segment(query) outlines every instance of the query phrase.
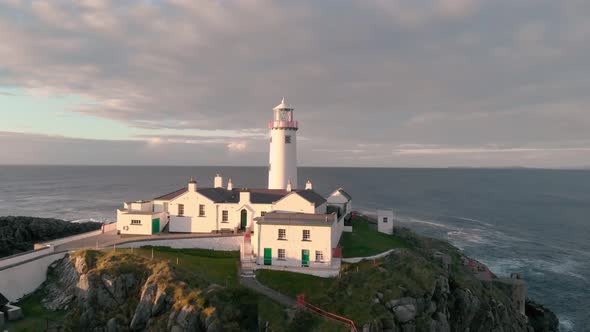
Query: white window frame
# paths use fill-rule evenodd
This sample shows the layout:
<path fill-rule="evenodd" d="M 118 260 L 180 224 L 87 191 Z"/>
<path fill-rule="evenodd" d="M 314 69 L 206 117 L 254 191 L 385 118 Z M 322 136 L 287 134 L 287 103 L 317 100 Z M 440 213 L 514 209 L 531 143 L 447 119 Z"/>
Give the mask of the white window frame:
<path fill-rule="evenodd" d="M 132 219 L 134 220 L 131 220 L 130 225 L 142 225 L 142 224 L 141 220 L 136 219 Z"/>
<path fill-rule="evenodd" d="M 315 253 L 315 262 L 320 262 L 320 263 L 324 262 L 324 258 L 323 251 L 320 251 L 316 250 Z"/>
<path fill-rule="evenodd" d="M 199 204 L 199 217 L 205 217 L 206 213 L 205 212 L 205 205 L 203 204 Z"/>
<path fill-rule="evenodd" d="M 228 210 L 222 210 L 222 222 L 228 222 L 229 218 L 229 214 Z"/>
<path fill-rule="evenodd" d="M 178 204 L 178 216 L 183 217 L 184 215 L 184 204 Z"/>
<path fill-rule="evenodd" d="M 278 240 L 287 240 L 286 233 L 286 229 L 278 229 Z"/>
<path fill-rule="evenodd" d="M 311 231 L 307 229 L 304 229 L 302 232 L 302 241 L 311 241 Z M 307 237 L 306 235 L 307 232 Z"/>
<path fill-rule="evenodd" d="M 282 261 L 286 260 L 286 250 L 284 249 L 278 249 L 277 258 L 279 260 L 284 260 Z"/>

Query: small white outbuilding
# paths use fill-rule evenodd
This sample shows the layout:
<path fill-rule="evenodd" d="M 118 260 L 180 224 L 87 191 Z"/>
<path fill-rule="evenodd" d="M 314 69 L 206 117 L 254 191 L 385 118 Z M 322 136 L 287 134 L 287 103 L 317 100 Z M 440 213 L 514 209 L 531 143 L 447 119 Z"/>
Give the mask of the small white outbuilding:
<path fill-rule="evenodd" d="M 393 221 L 394 215 L 393 210 L 389 209 L 390 210 L 377 210 L 378 231 L 382 233 L 391 234 L 393 234 Z"/>

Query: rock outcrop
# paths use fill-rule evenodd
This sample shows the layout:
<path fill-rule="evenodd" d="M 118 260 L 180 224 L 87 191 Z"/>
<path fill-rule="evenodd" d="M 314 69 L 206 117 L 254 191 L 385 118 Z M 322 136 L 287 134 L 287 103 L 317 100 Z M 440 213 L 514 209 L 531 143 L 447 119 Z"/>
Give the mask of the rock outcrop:
<path fill-rule="evenodd" d="M 58 219 L 16 216 L 7 216 L 5 217 L 0 217 L 0 257 L 7 256 L 27 251 L 32 250 L 35 243 L 43 242 L 91 231 L 99 229 L 103 224 L 96 222 L 74 223 Z"/>
<path fill-rule="evenodd" d="M 122 254 L 111 254 L 94 251 L 83 251 L 66 257 L 54 263 L 49 269 L 48 278 L 41 290 L 44 294 L 43 305 L 50 310 L 68 310 L 64 329 L 75 331 L 114 332 L 127 331 L 196 331 L 211 332 L 227 330 L 225 326 L 239 326 L 239 317 L 231 316 L 237 309 L 230 303 L 225 302 L 223 297 L 232 298 L 232 295 L 223 295 L 232 291 L 218 285 L 211 284 L 204 290 L 193 287 L 181 280 L 177 280 L 170 266 L 165 262 L 155 263 L 141 257 Z"/>

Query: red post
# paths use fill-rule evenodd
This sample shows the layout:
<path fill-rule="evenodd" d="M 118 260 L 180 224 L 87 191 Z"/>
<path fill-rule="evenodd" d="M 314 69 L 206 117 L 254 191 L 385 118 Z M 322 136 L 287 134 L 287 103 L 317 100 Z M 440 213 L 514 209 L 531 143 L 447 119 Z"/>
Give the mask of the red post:
<path fill-rule="evenodd" d="M 296 297 L 297 307 L 303 307 L 305 303 L 305 295 L 303 294 L 298 294 Z"/>

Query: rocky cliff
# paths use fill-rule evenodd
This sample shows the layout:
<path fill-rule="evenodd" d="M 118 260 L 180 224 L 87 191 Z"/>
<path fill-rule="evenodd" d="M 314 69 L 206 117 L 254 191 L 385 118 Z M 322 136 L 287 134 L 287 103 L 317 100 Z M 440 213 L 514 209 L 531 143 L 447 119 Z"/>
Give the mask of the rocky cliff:
<path fill-rule="evenodd" d="M 558 331 L 558 320 L 552 312 L 526 298 L 526 284 L 516 274 L 509 278 L 500 278 L 492 273 L 482 264 L 465 256 L 461 251 L 444 241 L 420 237 L 408 230 L 398 229 L 396 235 L 409 244 L 409 249 L 401 249 L 394 252 L 383 260 L 367 261 L 348 266 L 341 276 L 318 301 L 324 306 L 342 312 L 350 312 L 349 316 L 354 317 L 355 313 L 340 304 L 347 303 L 357 312 L 364 312 L 364 317 L 356 315 L 366 331 L 426 331 L 437 332 L 464 331 L 475 332 L 494 331 L 498 332 L 521 331 Z M 366 309 L 359 309 L 359 305 L 351 305 L 351 302 L 356 302 Z"/>
<path fill-rule="evenodd" d="M 248 310 L 255 312 L 255 308 L 249 307 L 247 299 L 250 294 L 242 289 L 231 289 L 201 281 L 191 280 L 190 285 L 182 279 L 190 280 L 190 276 L 178 276 L 173 265 L 164 260 L 155 262 L 137 255 L 91 251 L 82 251 L 58 261 L 50 267 L 47 280 L 40 290 L 43 296 L 43 305 L 49 310 L 64 310 L 68 312 L 64 323 L 65 331 L 98 331 L 102 332 L 131 331 L 225 331 L 239 329 L 240 325 L 256 330 L 256 316 L 249 313 Z M 233 305 L 232 298 L 238 302 Z"/>
<path fill-rule="evenodd" d="M 400 229 L 397 235 L 409 244 L 409 249 L 398 249 L 385 258 L 344 265 L 339 278 L 325 279 L 278 271 L 264 271 L 277 274 L 274 280 L 288 288 L 297 283 L 297 292 L 304 290 L 307 301 L 327 310 L 354 320 L 360 330 L 399 332 L 426 331 L 430 332 L 463 331 L 475 332 L 494 331 L 500 332 L 523 331 L 557 331 L 558 321 L 552 312 L 526 298 L 526 285 L 519 278 L 498 278 L 483 265 L 464 256 L 460 251 L 443 241 L 422 238 Z M 347 331 L 346 327 L 323 320 L 306 313 L 284 308 L 236 285 L 223 287 L 198 277 L 198 269 L 215 270 L 215 265 L 198 265 L 183 272 L 166 260 L 152 260 L 141 255 L 109 251 L 81 251 L 56 262 L 50 268 L 47 281 L 40 290 L 44 306 L 51 310 L 64 310 L 68 312 L 64 324 L 67 331 L 257 331 L 261 325 L 263 331 Z"/>

